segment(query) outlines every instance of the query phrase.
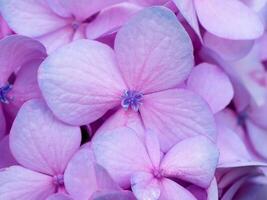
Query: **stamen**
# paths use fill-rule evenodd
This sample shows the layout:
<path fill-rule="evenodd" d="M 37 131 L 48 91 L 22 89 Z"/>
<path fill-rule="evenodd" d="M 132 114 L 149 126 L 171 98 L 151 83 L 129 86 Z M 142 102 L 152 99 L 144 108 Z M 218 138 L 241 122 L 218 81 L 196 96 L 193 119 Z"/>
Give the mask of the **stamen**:
<path fill-rule="evenodd" d="M 64 186 L 64 176 L 61 174 L 57 175 L 56 174 L 53 178 L 53 182 L 55 186 L 56 185 L 58 187 Z"/>
<path fill-rule="evenodd" d="M 139 92 L 132 90 L 126 90 L 122 96 L 121 106 L 126 109 L 128 109 L 130 108 L 137 112 L 139 109 L 142 103 L 143 98 L 143 94 Z"/>
<path fill-rule="evenodd" d="M 6 84 L 6 85 L 0 88 L 0 100 L 2 103 L 9 104 L 11 99 L 11 98 L 8 97 L 8 93 L 11 91 L 12 87 L 12 85 L 10 84 Z"/>

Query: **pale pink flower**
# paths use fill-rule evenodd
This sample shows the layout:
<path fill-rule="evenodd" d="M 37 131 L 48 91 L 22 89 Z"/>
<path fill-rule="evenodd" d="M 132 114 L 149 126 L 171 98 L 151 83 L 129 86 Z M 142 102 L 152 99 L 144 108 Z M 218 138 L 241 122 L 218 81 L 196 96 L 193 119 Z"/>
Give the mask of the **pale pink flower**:
<path fill-rule="evenodd" d="M 120 29 L 115 40 L 115 51 L 106 45 L 95 41 L 79 40 L 63 47 L 49 56 L 42 64 L 39 71 L 39 84 L 43 95 L 48 105 L 56 116 L 63 121 L 75 125 L 81 125 L 90 123 L 102 116 L 109 110 L 115 108 L 123 111 L 136 112 L 141 118 L 145 126 L 155 131 L 159 136 L 162 148 L 166 150 L 178 141 L 189 136 L 204 135 L 214 140 L 216 136 L 216 130 L 213 116 L 208 105 L 199 96 L 188 90 L 176 88 L 188 77 L 193 65 L 193 51 L 190 39 L 174 14 L 169 10 L 163 7 L 153 7 L 142 10 L 124 26 Z"/>
<path fill-rule="evenodd" d="M 10 148 L 12 153 L 16 160 L 21 165 L 15 165 L 0 171 L 0 199 L 11 200 L 15 199 L 28 200 L 45 199 L 50 195 L 58 191 L 64 190 L 64 171 L 71 157 L 79 148 L 81 140 L 81 136 L 79 127 L 74 127 L 65 124 L 56 119 L 48 109 L 43 101 L 35 99 L 37 100 L 31 100 L 25 103 L 20 110 L 13 124 L 10 135 Z"/>
<path fill-rule="evenodd" d="M 152 131 L 148 130 L 145 135 L 145 140 L 143 143 L 132 128 L 122 127 L 98 134 L 93 139 L 92 144 L 92 148 L 97 162 L 107 169 L 107 170 L 113 178 L 121 187 L 126 188 L 131 187 L 137 199 L 158 199 L 162 200 L 171 199 L 184 199 L 196 200 L 192 193 L 183 187 L 179 181 L 183 180 L 205 189 L 209 187 L 214 176 L 214 172 L 216 168 L 219 155 L 217 148 L 210 140 L 203 136 L 192 137 L 181 141 L 176 144 L 165 154 L 161 152 L 158 138 Z M 177 182 L 173 180 L 178 180 Z"/>

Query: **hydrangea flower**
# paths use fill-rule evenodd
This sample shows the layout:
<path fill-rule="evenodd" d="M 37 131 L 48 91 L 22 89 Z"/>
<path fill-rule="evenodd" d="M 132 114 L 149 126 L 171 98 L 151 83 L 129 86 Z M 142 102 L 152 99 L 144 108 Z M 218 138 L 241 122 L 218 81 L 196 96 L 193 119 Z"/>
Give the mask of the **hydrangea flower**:
<path fill-rule="evenodd" d="M 174 180 L 178 179 L 192 183 L 203 188 L 208 188 L 213 178 L 219 155 L 217 148 L 211 141 L 203 136 L 198 136 L 186 139 L 179 142 L 170 149 L 166 154 L 162 154 L 160 150 L 159 141 L 156 135 L 151 131 L 147 131 L 145 135 L 145 142 L 142 142 L 133 129 L 125 128 L 119 128 L 96 135 L 92 142 L 92 148 L 97 162 L 107 169 L 110 174 L 113 178 L 121 187 L 126 188 L 131 187 L 137 199 L 158 199 L 162 200 L 179 198 L 184 199 L 196 199 L 191 193 Z"/>
<path fill-rule="evenodd" d="M 17 33 L 38 39 L 47 47 L 47 51 L 50 52 L 63 45 L 80 38 L 88 38 L 95 39 L 115 31 L 120 26 L 134 13 L 140 9 L 139 7 L 132 4 L 117 4 L 124 1 L 122 0 L 85 0 L 81 1 L 71 0 L 48 0 L 44 1 L 40 0 L 0 0 L 0 10 L 9 27 Z"/>
<path fill-rule="evenodd" d="M 48 109 L 44 102 L 38 99 L 29 101 L 22 106 L 13 124 L 10 135 L 10 148 L 13 155 L 16 160 L 20 165 L 16 165 L 0 170 L 0 199 L 12 200 L 13 199 L 30 200 L 45 199 L 50 195 L 59 191 L 64 191 L 64 171 L 71 157 L 79 148 L 81 140 L 81 136 L 79 127 L 74 127 L 63 123 L 56 119 Z"/>
<path fill-rule="evenodd" d="M 80 40 L 63 47 L 50 55 L 41 65 L 38 79 L 42 93 L 48 105 L 56 116 L 63 121 L 75 125 L 82 125 L 90 123 L 102 116 L 109 110 L 115 108 L 132 112 L 138 111 L 145 126 L 155 131 L 158 135 L 163 149 L 167 150 L 178 141 L 189 136 L 204 135 L 214 140 L 216 136 L 216 130 L 213 116 L 208 105 L 197 95 L 186 89 L 178 88 L 189 75 L 193 65 L 193 54 L 192 45 L 188 36 L 174 14 L 168 9 L 161 7 L 152 7 L 142 10 L 120 29 L 116 37 L 114 51 L 109 47 L 96 41 Z"/>

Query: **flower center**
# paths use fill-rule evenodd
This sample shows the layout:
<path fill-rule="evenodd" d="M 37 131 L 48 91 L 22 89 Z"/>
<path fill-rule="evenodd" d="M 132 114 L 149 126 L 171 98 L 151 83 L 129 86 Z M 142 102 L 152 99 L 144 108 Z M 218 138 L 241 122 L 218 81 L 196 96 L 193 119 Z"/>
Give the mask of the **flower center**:
<path fill-rule="evenodd" d="M 121 106 L 126 109 L 128 109 L 130 108 L 137 112 L 139 109 L 142 103 L 143 98 L 143 94 L 139 92 L 132 90 L 126 90 L 123 94 L 121 98 L 122 98 L 121 102 Z"/>
<path fill-rule="evenodd" d="M 162 170 L 154 169 L 153 172 L 153 174 L 156 179 L 160 179 L 164 177 L 163 172 Z"/>
<path fill-rule="evenodd" d="M 4 85 L 6 86 L 0 87 L 0 100 L 2 103 L 9 104 L 11 99 L 8 97 L 8 93 L 11 91 L 12 87 L 12 86 L 13 85 L 9 84 Z"/>
<path fill-rule="evenodd" d="M 58 187 L 64 186 L 64 176 L 61 174 L 53 176 L 53 181 L 54 185 L 56 185 Z"/>

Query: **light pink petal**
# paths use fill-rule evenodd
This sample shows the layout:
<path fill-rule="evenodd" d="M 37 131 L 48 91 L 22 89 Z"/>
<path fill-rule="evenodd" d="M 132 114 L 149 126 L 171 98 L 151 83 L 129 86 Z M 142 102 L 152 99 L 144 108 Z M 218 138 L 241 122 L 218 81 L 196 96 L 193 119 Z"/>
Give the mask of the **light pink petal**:
<path fill-rule="evenodd" d="M 129 0 L 129 1 L 145 7 L 150 6 L 157 5 L 161 5 L 165 4 L 168 0 Z"/>
<path fill-rule="evenodd" d="M 108 34 L 110 34 L 116 31 L 132 16 L 138 11 L 142 8 L 134 4 L 126 3 L 122 3 L 107 8 L 107 9 L 102 10 L 92 22 L 87 25 L 86 30 L 86 34 L 87 38 L 92 39 L 94 39 L 99 38 Z"/>
<path fill-rule="evenodd" d="M 110 1 L 102 0 L 84 0 L 80 1 L 74 0 L 60 0 L 55 4 L 51 2 L 50 6 L 59 13 L 65 15 L 67 14 L 66 10 L 67 11 L 72 14 L 73 18 L 74 16 L 77 21 L 84 21 L 92 15 L 97 13 L 103 9 L 114 4 L 122 2 L 124 0 L 108 0 Z"/>
<path fill-rule="evenodd" d="M 174 87 L 183 81 L 188 76 L 193 64 L 193 54 L 192 45 L 189 37 L 180 23 L 178 22 L 176 17 L 169 9 L 161 7 L 153 7 L 142 10 L 137 14 L 124 26 L 120 30 L 117 35 L 115 42 L 115 50 L 119 64 L 120 70 L 129 89 L 145 93 L 149 93 Z"/>
<path fill-rule="evenodd" d="M 62 18 L 54 13 L 52 11 L 44 0 L 19 0 L 21 1 L 13 0 L 1 0 L 0 5 L 1 12 L 4 18 L 7 22 L 10 28 L 16 32 L 16 33 L 28 36 L 35 37 L 43 35 L 57 30 L 65 26 L 69 23 L 66 19 Z"/>
<path fill-rule="evenodd" d="M 173 0 L 173 1 L 178 8 L 180 12 L 193 29 L 199 37 L 201 40 L 202 38 L 200 32 L 198 21 L 196 13 L 194 4 L 194 0 Z"/>
<path fill-rule="evenodd" d="M 13 72 L 17 72 L 18 69 L 23 65 L 32 60 L 36 60 L 37 59 L 41 60 L 45 58 L 46 54 L 45 48 L 44 48 L 42 44 L 37 41 L 30 38 L 24 36 L 12 35 L 13 36 L 9 36 L 4 39 L 0 41 L 0 61 L 1 65 L 0 70 L 0 87 L 2 87 L 7 81 L 9 77 Z"/>
<path fill-rule="evenodd" d="M 9 137 L 8 135 L 6 136 L 2 139 L 0 141 L 0 156 L 1 154 L 0 163 L 0 169 L 8 167 L 12 165 L 18 164 L 17 163 L 11 153 L 9 146 Z"/>
<path fill-rule="evenodd" d="M 124 190 L 126 191 L 115 191 L 99 192 L 95 193 L 91 199 L 89 200 L 136 200 L 136 199 L 133 194 L 132 192 L 128 191 Z"/>
<path fill-rule="evenodd" d="M 67 26 L 48 34 L 46 34 L 37 38 L 46 48 L 49 54 L 58 48 L 69 43 L 74 40 L 74 32 L 72 27 L 68 26 Z"/>
<path fill-rule="evenodd" d="M 12 31 L 8 26 L 5 20 L 4 20 L 2 16 L 0 16 L 0 37 L 1 39 L 8 35 L 11 35 L 12 33 Z"/>
<path fill-rule="evenodd" d="M 152 167 L 150 160 L 145 147 L 136 134 L 132 129 L 125 127 L 115 129 L 96 135 L 92 142 L 92 146 L 97 162 L 105 168 L 109 172 L 112 177 L 121 187 L 126 188 L 130 186 L 130 177 L 135 173 L 139 171 L 149 171 Z"/>
<path fill-rule="evenodd" d="M 139 114 L 139 113 L 129 110 L 119 109 L 116 113 L 112 114 L 97 131 L 96 135 L 97 134 L 100 134 L 107 131 L 116 129 L 117 128 L 125 127 L 130 128 L 135 131 L 139 138 L 144 141 L 145 135 L 145 133 L 141 118 Z"/>
<path fill-rule="evenodd" d="M 188 88 L 201 96 L 209 105 L 214 113 L 215 113 L 225 108 L 230 102 L 234 94 L 233 87 L 228 77 L 221 69 L 214 65 L 206 63 L 201 63 L 194 68 L 191 73 L 188 79 L 187 84 Z"/>
<path fill-rule="evenodd" d="M 157 133 L 161 145 L 161 149 L 165 152 L 171 147 L 175 144 L 182 139 L 193 136 L 200 135 L 204 135 L 210 138 L 215 141 L 216 137 L 216 129 L 214 119 L 209 107 L 200 97 L 191 92 L 187 90 L 181 89 L 174 89 L 156 93 L 153 94 L 145 95 L 144 102 L 140 108 L 141 114 L 144 124 L 147 129 L 151 129 Z"/>
<path fill-rule="evenodd" d="M 21 67 L 16 76 L 16 79 L 13 85 L 12 89 L 8 94 L 8 96 L 12 99 L 9 104 L 5 105 L 5 111 L 14 119 L 18 111 L 24 102 L 28 101 L 29 100 L 42 97 L 41 94 L 38 84 L 37 79 L 37 74 L 40 63 L 41 64 L 42 60 L 36 60 L 29 62 Z"/>
<path fill-rule="evenodd" d="M 197 200 L 190 192 L 178 184 L 171 180 L 166 178 L 165 177 L 162 181 L 161 191 L 161 195 L 159 200 L 175 199 L 188 200 Z"/>
<path fill-rule="evenodd" d="M 0 199 L 7 200 L 13 200 L 17 199 L 22 200 L 29 200 L 46 199 L 50 194 L 54 193 L 55 189 L 54 185 L 52 183 L 52 178 L 49 176 L 35 172 L 19 166 L 12 166 L 14 167 L 7 168 L 0 171 Z"/>
<path fill-rule="evenodd" d="M 235 0 L 229 0 L 225 1 L 217 0 L 194 0 L 197 13 L 200 23 L 211 33 L 220 37 L 236 40 L 245 40 L 254 39 L 260 37 L 263 33 L 264 29 L 263 25 L 257 15 L 250 9 L 246 5 L 239 1 Z"/>
<path fill-rule="evenodd" d="M 249 7 L 255 11 L 259 11 L 266 5 L 267 1 L 265 0 L 240 0 L 243 2 Z"/>
<path fill-rule="evenodd" d="M 207 31 L 204 35 L 204 42 L 205 46 L 213 50 L 214 51 L 225 60 L 229 61 L 233 61 L 238 60 L 242 58 L 247 55 L 252 48 L 254 44 L 254 40 L 233 40 L 221 38 L 214 35 L 208 32 Z"/>
<path fill-rule="evenodd" d="M 6 134 L 6 121 L 2 106 L 1 104 L 0 106 L 0 141 Z"/>
<path fill-rule="evenodd" d="M 266 101 L 262 106 L 258 106 L 254 104 L 252 104 L 250 110 L 249 108 L 248 114 L 249 118 L 257 125 L 260 127 L 264 128 L 262 129 L 267 129 L 267 117 L 266 119 L 267 111 L 267 87 L 266 90 Z"/>
<path fill-rule="evenodd" d="M 218 186 L 216 180 L 216 178 L 214 178 L 209 187 L 207 190 L 207 200 L 217 200 L 219 198 L 218 195 Z"/>
<path fill-rule="evenodd" d="M 160 149 L 160 145 L 158 137 L 152 130 L 147 130 L 145 133 L 145 142 L 148 154 L 152 163 L 155 168 L 158 168 L 160 163 L 161 155 Z"/>
<path fill-rule="evenodd" d="M 62 193 L 58 193 L 54 194 L 48 197 L 46 200 L 74 200 L 72 197 L 66 194 Z"/>
<path fill-rule="evenodd" d="M 188 181 L 197 185 L 201 187 L 207 188 L 210 184 L 214 176 L 215 171 L 219 157 L 219 152 L 216 146 L 209 140 L 203 136 L 196 136 L 182 141 L 177 144 L 167 152 L 161 163 L 161 168 L 167 176 L 176 177 Z"/>
<path fill-rule="evenodd" d="M 267 33 L 266 31 L 262 38 L 259 40 L 260 50 L 260 56 L 261 60 L 267 60 L 267 49 L 265 48 L 267 45 Z M 266 7 L 266 17 L 267 15 L 267 5 Z"/>
<path fill-rule="evenodd" d="M 32 100 L 25 103 L 20 110 L 12 126 L 10 136 L 10 147 L 13 154 L 17 161 L 24 166 L 30 169 L 52 175 L 58 175 L 63 173 L 69 160 L 77 149 L 79 148 L 81 140 L 81 135 L 79 127 L 73 127 L 65 124 L 55 118 L 42 100 Z"/>
<path fill-rule="evenodd" d="M 111 48 L 105 45 L 95 41 L 83 40 L 79 40 L 67 45 L 50 55 L 42 64 L 39 71 L 39 75 L 38 79 L 41 90 L 48 105 L 59 119 L 68 123 L 78 125 L 83 125 L 94 121 L 103 115 L 108 110 L 120 104 L 120 99 L 124 89 L 126 88 L 120 76 L 117 68 L 114 54 Z"/>
<path fill-rule="evenodd" d="M 142 172 L 138 172 L 131 177 L 131 188 L 137 199 L 141 199 L 158 200 L 160 196 L 161 192 L 159 191 L 161 190 L 159 181 L 156 179 L 152 173 Z"/>
<path fill-rule="evenodd" d="M 257 154 L 266 159 L 267 159 L 267 148 L 264 148 L 266 144 L 265 142 L 267 141 L 267 130 L 265 129 L 263 129 L 257 126 L 252 122 L 248 120 L 246 121 L 246 125 L 248 136 L 249 138 L 253 148 L 257 153 Z"/>
<path fill-rule="evenodd" d="M 114 182 L 104 168 L 97 164 L 95 162 L 92 151 L 86 147 L 77 152 L 71 160 L 68 165 L 64 175 L 65 187 L 69 194 L 75 199 L 83 200 L 87 200 L 91 197 L 94 192 L 104 190 L 119 190 L 120 188 Z"/>

